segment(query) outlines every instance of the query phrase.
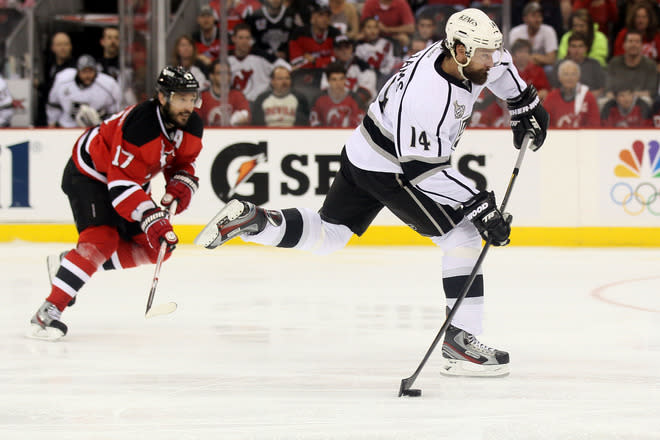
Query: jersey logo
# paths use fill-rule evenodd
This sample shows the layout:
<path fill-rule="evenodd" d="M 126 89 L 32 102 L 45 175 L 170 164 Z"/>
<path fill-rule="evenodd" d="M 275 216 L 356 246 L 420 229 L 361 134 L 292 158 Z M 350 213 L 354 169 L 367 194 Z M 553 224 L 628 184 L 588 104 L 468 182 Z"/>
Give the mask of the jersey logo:
<path fill-rule="evenodd" d="M 241 69 L 239 73 L 234 75 L 232 87 L 243 92 L 246 89 L 248 81 L 249 81 L 253 74 L 253 70 L 249 70 Z"/>
<path fill-rule="evenodd" d="M 465 112 L 465 105 L 459 105 L 457 100 L 455 100 L 454 104 L 453 102 L 454 108 L 454 114 L 456 119 L 462 119 L 463 116 Z"/>

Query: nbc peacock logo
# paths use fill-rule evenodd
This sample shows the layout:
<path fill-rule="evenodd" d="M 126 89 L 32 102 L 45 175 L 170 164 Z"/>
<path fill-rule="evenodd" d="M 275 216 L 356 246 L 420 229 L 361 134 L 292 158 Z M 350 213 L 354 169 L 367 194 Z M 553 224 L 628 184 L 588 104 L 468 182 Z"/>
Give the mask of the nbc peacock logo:
<path fill-rule="evenodd" d="M 624 149 L 619 152 L 619 162 L 614 169 L 614 175 L 620 180 L 613 185 L 610 192 L 610 196 L 613 202 L 621 207 L 627 214 L 636 216 L 646 212 L 656 216 L 660 215 L 660 144 L 655 140 L 650 141 L 645 145 L 641 140 L 636 140 L 629 149 Z"/>

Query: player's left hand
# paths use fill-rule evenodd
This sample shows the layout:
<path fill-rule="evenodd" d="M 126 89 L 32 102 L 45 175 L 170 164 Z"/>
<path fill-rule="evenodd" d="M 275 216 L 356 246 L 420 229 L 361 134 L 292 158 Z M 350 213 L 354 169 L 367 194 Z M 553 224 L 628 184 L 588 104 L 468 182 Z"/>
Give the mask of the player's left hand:
<path fill-rule="evenodd" d="M 490 240 L 494 246 L 506 246 L 510 241 L 509 237 L 511 232 L 511 228 L 512 216 L 508 213 L 503 213 L 497 208 L 494 193 L 483 191 L 474 196 L 473 198 L 463 204 L 463 210 L 465 217 L 473 223 L 484 240 Z"/>
<path fill-rule="evenodd" d="M 514 145 L 517 149 L 521 148 L 525 135 L 530 135 L 532 139 L 531 150 L 536 151 L 541 147 L 545 140 L 549 123 L 549 115 L 542 105 L 537 95 L 537 91 L 533 85 L 529 85 L 528 88 L 523 91 L 519 97 L 507 101 L 510 114 L 511 122 L 510 122 L 514 137 Z"/>
<path fill-rule="evenodd" d="M 184 171 L 177 171 L 172 177 L 167 184 L 165 189 L 166 193 L 161 200 L 161 204 L 166 207 L 168 207 L 172 204 L 174 200 L 178 200 L 176 215 L 186 210 L 190 203 L 192 196 L 198 188 L 198 178 Z"/>

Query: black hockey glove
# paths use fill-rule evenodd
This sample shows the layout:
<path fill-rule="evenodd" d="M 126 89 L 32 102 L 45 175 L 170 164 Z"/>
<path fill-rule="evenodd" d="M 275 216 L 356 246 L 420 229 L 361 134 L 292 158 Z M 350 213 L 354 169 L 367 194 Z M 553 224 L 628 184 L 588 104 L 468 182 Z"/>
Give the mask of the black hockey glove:
<path fill-rule="evenodd" d="M 510 225 L 513 217 L 507 213 L 501 213 L 497 207 L 493 191 L 487 192 L 483 191 L 478 194 L 468 201 L 463 206 L 463 212 L 466 218 L 472 222 L 476 227 L 484 240 L 491 239 L 491 243 L 495 246 L 504 246 L 510 243 L 509 237 L 511 230 Z"/>
<path fill-rule="evenodd" d="M 529 133 L 533 140 L 530 148 L 534 151 L 538 150 L 544 142 L 546 135 L 549 122 L 549 115 L 540 102 L 534 85 L 530 85 L 516 98 L 507 100 L 508 108 L 510 112 L 510 123 L 514 137 L 514 145 L 516 149 L 520 149 L 525 135 Z"/>

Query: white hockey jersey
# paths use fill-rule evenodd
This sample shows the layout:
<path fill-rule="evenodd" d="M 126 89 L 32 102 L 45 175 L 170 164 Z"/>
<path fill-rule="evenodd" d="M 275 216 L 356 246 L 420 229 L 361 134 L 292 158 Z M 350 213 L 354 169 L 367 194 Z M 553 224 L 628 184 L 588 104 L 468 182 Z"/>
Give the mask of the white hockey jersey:
<path fill-rule="evenodd" d="M 67 68 L 57 74 L 49 95 L 46 111 L 49 125 L 56 123 L 61 127 L 78 127 L 75 116 L 82 105 L 88 105 L 98 112 L 101 116 L 114 114 L 120 110 L 121 93 L 118 83 L 109 75 L 99 72 L 91 85 L 83 88 L 76 79 L 77 72 L 76 68 Z"/>
<path fill-rule="evenodd" d="M 517 97 L 527 86 L 520 76 L 512 62 L 510 54 L 505 51 L 500 64 L 490 69 L 486 83 L 482 85 L 460 80 L 444 72 L 440 67 L 445 56 L 452 56 L 443 49 L 441 42 L 437 42 L 410 58 L 381 89 L 375 101 L 371 103 L 362 123 L 353 133 L 346 145 L 348 159 L 357 167 L 367 170 L 403 174 L 408 181 L 435 201 L 455 207 L 471 198 L 476 192 L 474 184 L 451 167 L 450 158 L 469 120 L 474 104 L 483 88 L 487 87 L 498 97 L 505 99 Z"/>
<path fill-rule="evenodd" d="M 241 91 L 249 101 L 253 101 L 270 86 L 270 75 L 275 66 L 283 66 L 290 70 L 290 65 L 285 61 L 279 58 L 274 59 L 272 62 L 262 56 L 253 54 L 249 54 L 245 57 L 241 59 L 232 54 L 228 58 L 232 74 L 232 88 Z"/>

